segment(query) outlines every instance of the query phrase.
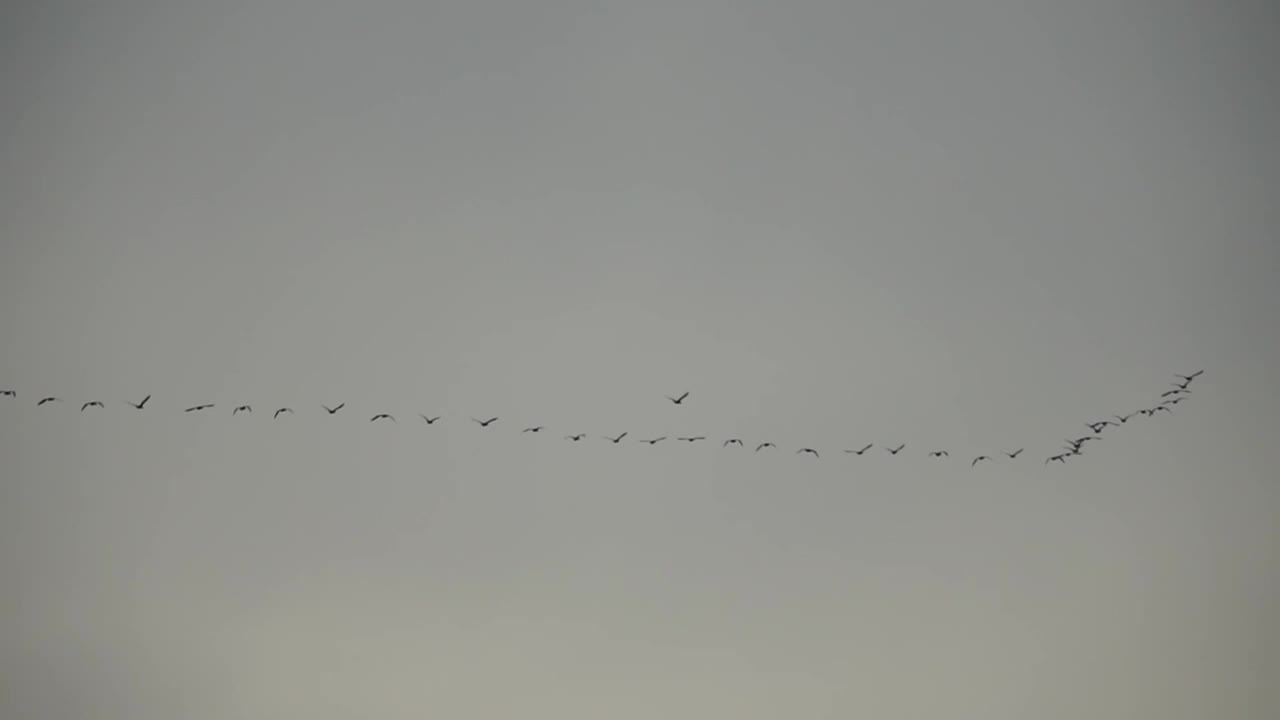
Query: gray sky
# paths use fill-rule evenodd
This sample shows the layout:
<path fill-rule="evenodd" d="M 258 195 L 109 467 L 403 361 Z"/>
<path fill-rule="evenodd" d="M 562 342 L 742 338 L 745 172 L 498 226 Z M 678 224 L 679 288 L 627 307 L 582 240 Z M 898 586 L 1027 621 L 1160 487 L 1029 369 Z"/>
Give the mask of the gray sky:
<path fill-rule="evenodd" d="M 779 718 L 1271 718 L 1279 709 L 1280 496 L 1273 464 L 1280 367 L 1275 59 L 1280 14 L 1262 2 L 582 2 L 123 1 L 8 3 L 0 21 L 0 369 L 0 449 L 0 716 L 30 718 Z M 1129 424 L 1065 467 L 1042 461 L 1086 421 L 1151 404 L 1174 374 L 1207 369 L 1176 414 Z M 729 436 L 780 444 L 776 454 L 719 448 Z M 969 469 L 972 456 L 1026 446 L 1024 457 Z M 707 443 L 641 445 L 636 437 L 705 433 Z M 868 442 L 909 445 L 900 456 L 843 454 Z M 180 412 L 201 401 L 219 404 L 204 416 Z M 122 403 L 155 395 L 142 414 Z M 467 418 L 501 415 L 486 431 Z M 662 399 L 689 389 L 684 407 Z M 430 429 L 415 414 L 445 416 Z"/>

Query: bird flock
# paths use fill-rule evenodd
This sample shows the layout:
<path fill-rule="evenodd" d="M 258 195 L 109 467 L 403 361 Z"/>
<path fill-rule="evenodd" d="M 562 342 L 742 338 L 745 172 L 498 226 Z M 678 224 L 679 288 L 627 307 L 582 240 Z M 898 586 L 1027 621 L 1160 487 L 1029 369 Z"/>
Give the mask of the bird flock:
<path fill-rule="evenodd" d="M 1169 383 L 1173 389 L 1162 392 L 1154 405 L 1124 414 L 1114 414 L 1104 419 L 1084 422 L 1090 433 L 1066 439 L 1060 450 L 1048 456 L 1043 462 L 1066 464 L 1071 458 L 1082 456 L 1088 443 L 1102 440 L 1108 428 L 1121 428 L 1138 416 L 1152 418 L 1161 413 L 1172 414 L 1174 406 L 1187 400 L 1192 392 L 1190 388 L 1194 380 L 1203 374 L 1205 370 L 1198 370 L 1188 375 L 1175 374 L 1176 381 Z M 983 463 L 994 462 L 999 458 L 1009 461 L 1017 460 L 1024 453 L 1024 447 L 1009 451 L 999 451 L 992 454 L 979 454 L 970 461 L 971 468 Z M 201 413 L 217 408 L 216 403 L 199 403 L 183 407 L 183 414 Z M 105 410 L 107 404 L 94 398 L 80 404 L 80 412 Z M 36 408 L 63 403 L 63 398 L 56 396 L 44 396 L 35 401 Z M 844 453 L 860 457 L 876 447 L 876 443 L 867 443 L 856 449 L 845 449 Z M 125 401 L 126 405 L 137 411 L 144 411 L 153 397 L 149 394 L 137 402 Z M 721 448 L 737 447 L 745 449 L 748 445 L 739 437 L 731 437 L 722 441 Z M 472 417 L 471 421 L 481 428 L 490 428 L 501 419 L 496 416 L 483 419 Z M 950 452 L 945 449 L 932 449 L 924 457 L 936 460 L 950 459 Z M 372 423 L 383 421 L 398 422 L 393 414 L 379 411 L 367 420 Z M 628 430 L 615 435 L 602 435 L 601 438 L 617 446 L 630 435 Z M 686 391 L 678 396 L 663 396 L 675 406 L 684 406 L 691 393 Z M 233 405 L 230 415 L 253 414 L 252 404 Z M 675 441 L 693 444 L 708 439 L 705 435 L 677 436 Z M 805 446 L 795 450 L 794 455 L 811 455 L 814 459 L 822 457 L 816 448 Z M 895 446 L 881 445 L 882 450 L 896 457 L 907 447 L 905 442 Z M 754 444 L 754 452 L 777 449 L 779 445 L 766 440 Z M 272 412 L 272 419 L 277 420 L 283 415 L 295 415 L 292 407 L 279 407 Z M 346 402 L 334 406 L 320 405 L 327 415 L 334 416 L 346 407 Z M 433 425 L 442 419 L 440 415 L 433 416 L 418 412 L 418 417 L 427 425 Z M 589 437 L 584 431 L 563 436 L 566 441 L 579 442 Z M 652 438 L 641 438 L 637 441 L 653 446 L 668 439 L 666 435 Z M 521 433 L 539 434 L 547 428 L 542 425 L 523 427 Z M 0 390 L 0 398 L 18 399 L 17 391 L 10 389 Z"/>

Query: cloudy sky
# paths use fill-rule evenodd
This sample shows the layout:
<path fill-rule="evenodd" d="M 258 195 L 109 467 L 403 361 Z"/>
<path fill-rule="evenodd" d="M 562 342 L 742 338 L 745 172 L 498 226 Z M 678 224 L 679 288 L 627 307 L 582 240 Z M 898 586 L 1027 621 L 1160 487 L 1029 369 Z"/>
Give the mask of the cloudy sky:
<path fill-rule="evenodd" d="M 753 0 L 345 2 L 333 0 L 15 1 L 0 11 L 0 388 L 18 392 L 0 399 L 0 716 L 28 718 L 779 718 L 1271 718 L 1279 707 L 1280 493 L 1273 464 L 1280 385 L 1277 96 L 1273 81 L 1280 14 L 1266 2 L 914 0 L 875 3 Z M 1042 462 L 1088 421 L 1153 405 L 1175 374 L 1206 369 L 1176 413 L 1131 420 L 1064 466 Z M 691 434 L 707 442 L 642 444 L 636 439 Z"/>

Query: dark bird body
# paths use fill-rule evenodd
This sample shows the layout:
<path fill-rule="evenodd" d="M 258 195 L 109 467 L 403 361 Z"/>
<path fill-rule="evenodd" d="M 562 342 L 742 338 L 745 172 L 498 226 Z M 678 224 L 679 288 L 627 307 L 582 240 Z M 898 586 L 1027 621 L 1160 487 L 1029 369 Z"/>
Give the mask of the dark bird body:
<path fill-rule="evenodd" d="M 397 422 L 394 416 L 390 414 L 385 413 L 381 413 L 371 417 L 370 422 L 374 422 L 381 419 L 388 419 L 393 422 Z"/>
<path fill-rule="evenodd" d="M 815 458 L 820 457 L 818 452 L 812 448 L 802 448 L 798 450 L 797 449 L 796 454 L 800 454 L 805 453 L 811 454 L 815 456 Z"/>
<path fill-rule="evenodd" d="M 980 455 L 973 460 L 970 467 L 976 466 L 977 463 L 984 460 L 992 460 L 989 456 L 984 455 Z"/>
<path fill-rule="evenodd" d="M 543 426 L 536 426 L 532 427 L 529 427 L 522 430 L 522 433 L 536 433 L 540 432 L 543 428 Z"/>
<path fill-rule="evenodd" d="M 10 390 L 0 390 L 0 397 L 9 397 L 16 398 L 16 391 Z"/>
<path fill-rule="evenodd" d="M 151 398 L 151 395 L 147 395 L 138 403 L 127 402 L 128 404 L 138 410 L 142 410 L 146 405 Z"/>
<path fill-rule="evenodd" d="M 927 454 L 930 457 L 940 458 L 943 457 L 948 457 L 949 455 L 948 451 L 944 450 L 939 451 L 933 451 Z"/>
<path fill-rule="evenodd" d="M 725 440 L 721 447 L 726 447 L 731 444 L 735 444 L 739 446 L 743 446 L 742 440 L 735 438 L 730 438 L 732 439 Z"/>
<path fill-rule="evenodd" d="M 290 408 L 285 407 L 277 409 L 273 415 L 273 419 L 277 418 L 283 413 L 293 414 L 295 412 Z"/>
<path fill-rule="evenodd" d="M 585 437 L 585 433 L 582 433 L 574 435 L 569 435 L 565 436 L 565 438 L 576 442 L 581 440 Z"/>
<path fill-rule="evenodd" d="M 344 407 L 345 407 L 345 403 L 342 403 L 332 408 L 322 404 L 322 407 L 328 414 L 333 415 Z"/>
<path fill-rule="evenodd" d="M 233 416 L 243 411 L 243 412 L 252 413 L 252 408 L 248 405 L 241 405 L 233 409 Z"/>
<path fill-rule="evenodd" d="M 628 435 L 628 432 L 624 432 L 619 435 L 615 437 L 604 436 L 603 435 L 604 439 L 610 440 L 614 444 L 618 444 L 622 439 Z"/>
<path fill-rule="evenodd" d="M 845 450 L 845 452 L 861 456 L 868 450 L 873 447 L 873 444 L 867 444 L 862 448 L 858 450 L 850 450 L 852 449 Z"/>
<path fill-rule="evenodd" d="M 62 402 L 61 398 L 53 397 L 45 397 L 38 401 L 37 405 L 38 407 L 51 402 Z"/>
<path fill-rule="evenodd" d="M 487 427 L 491 424 L 499 419 L 498 417 L 493 417 L 489 419 L 482 421 L 473 417 L 472 420 L 478 424 L 482 427 Z"/>
<path fill-rule="evenodd" d="M 886 447 L 884 448 L 892 455 L 897 455 L 901 450 L 905 448 L 905 444 L 902 444 L 896 448 L 892 448 Z"/>
<path fill-rule="evenodd" d="M 433 417 L 429 417 L 424 414 L 418 414 L 423 419 L 426 424 L 430 425 L 440 419 L 440 416 Z"/>
<path fill-rule="evenodd" d="M 80 411 L 83 412 L 86 408 L 92 407 L 103 408 L 104 406 L 102 402 L 96 401 L 91 401 L 83 404 Z"/>
<path fill-rule="evenodd" d="M 705 436 L 694 436 L 692 437 L 679 437 L 678 440 L 692 443 L 696 441 L 705 440 Z"/>
<path fill-rule="evenodd" d="M 687 391 L 680 395 L 677 399 L 670 396 L 664 396 L 673 403 L 677 405 L 682 404 L 685 399 L 689 396 L 689 392 Z"/>
<path fill-rule="evenodd" d="M 656 438 L 652 439 L 643 439 L 639 441 L 647 444 L 654 445 L 661 441 L 666 439 L 666 436 Z"/>
<path fill-rule="evenodd" d="M 186 408 L 183 412 L 196 412 L 201 411 L 215 407 L 215 403 L 210 403 L 208 404 L 203 404 L 190 407 Z"/>
<path fill-rule="evenodd" d="M 764 448 L 776 448 L 775 444 L 771 442 L 765 442 L 758 445 L 755 450 L 757 452 Z"/>

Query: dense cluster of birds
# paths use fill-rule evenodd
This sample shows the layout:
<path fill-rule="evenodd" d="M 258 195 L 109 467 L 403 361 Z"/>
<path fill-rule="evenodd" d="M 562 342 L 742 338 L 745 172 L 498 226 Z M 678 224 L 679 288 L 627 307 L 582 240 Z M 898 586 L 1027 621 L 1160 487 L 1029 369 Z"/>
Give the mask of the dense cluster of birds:
<path fill-rule="evenodd" d="M 1083 455 L 1087 443 L 1100 440 L 1107 428 L 1120 428 L 1139 415 L 1150 418 L 1160 413 L 1173 413 L 1173 407 L 1186 400 L 1191 393 L 1190 385 L 1205 371 L 1198 370 L 1188 375 L 1174 375 L 1177 381 L 1168 383 L 1174 388 L 1163 392 L 1153 406 L 1084 423 L 1091 433 L 1066 439 L 1060 451 L 1045 458 L 1045 463 L 1065 463 L 1071 458 Z M 1015 461 L 1024 451 L 1024 447 L 1013 450 L 978 455 L 970 460 L 970 468 L 985 462 L 993 462 L 999 457 Z M 183 413 L 200 413 L 216 408 L 216 403 L 200 403 L 184 407 Z M 105 409 L 105 403 L 99 400 L 89 400 L 80 405 L 80 413 L 93 409 Z M 146 409 L 152 397 L 148 394 L 138 402 L 126 401 L 126 405 L 138 411 Z M 36 407 L 65 402 L 60 396 L 43 396 L 36 401 Z M 240 404 L 232 407 L 231 416 L 254 413 L 252 404 Z M 845 449 L 844 453 L 860 456 L 875 448 L 875 443 L 867 443 L 856 449 Z M 367 422 L 398 421 L 392 413 L 381 412 L 371 416 Z M 489 428 L 501 419 L 496 417 L 470 419 L 481 428 Z M 686 391 L 678 396 L 663 396 L 673 404 L 683 407 L 691 392 Z M 895 446 L 881 445 L 882 450 L 896 457 L 907 447 L 905 442 Z M 926 458 L 945 459 L 951 456 L 945 448 L 927 451 Z M 734 437 L 723 440 L 721 447 L 748 447 L 741 438 Z M 614 436 L 602 435 L 602 439 L 616 445 L 631 434 L 627 430 Z M 347 407 L 344 401 L 332 407 L 321 404 L 321 408 L 331 417 Z M 705 435 L 675 437 L 678 442 L 692 443 L 707 440 Z M 817 448 L 799 447 L 794 454 L 821 457 Z M 779 448 L 774 442 L 764 441 L 754 445 L 754 452 Z M 274 410 L 271 417 L 276 420 L 282 415 L 294 415 L 291 407 L 281 407 Z M 418 417 L 427 425 L 434 425 L 441 417 L 419 413 Z M 637 439 L 651 446 L 667 440 L 667 436 Z M 538 425 L 522 428 L 521 433 L 542 433 L 546 426 Z M 11 389 L 0 390 L 0 398 L 18 399 L 17 392 Z M 586 439 L 587 433 L 564 435 L 565 440 L 577 442 Z"/>

